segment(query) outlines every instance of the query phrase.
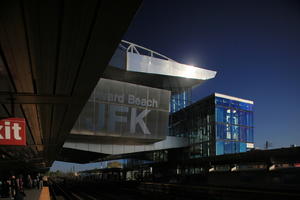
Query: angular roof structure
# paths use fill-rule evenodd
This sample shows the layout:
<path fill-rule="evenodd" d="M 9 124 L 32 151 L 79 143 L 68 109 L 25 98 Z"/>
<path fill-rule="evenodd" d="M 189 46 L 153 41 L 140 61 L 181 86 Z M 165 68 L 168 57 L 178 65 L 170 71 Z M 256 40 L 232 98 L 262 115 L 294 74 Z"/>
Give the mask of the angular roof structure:
<path fill-rule="evenodd" d="M 106 78 L 142 85 L 169 90 L 173 92 L 180 92 L 182 89 L 195 87 L 207 80 L 214 78 L 218 72 L 189 65 L 183 64 L 154 51 L 130 42 L 122 40 L 114 54 L 109 64 L 104 73 L 103 77 Z"/>

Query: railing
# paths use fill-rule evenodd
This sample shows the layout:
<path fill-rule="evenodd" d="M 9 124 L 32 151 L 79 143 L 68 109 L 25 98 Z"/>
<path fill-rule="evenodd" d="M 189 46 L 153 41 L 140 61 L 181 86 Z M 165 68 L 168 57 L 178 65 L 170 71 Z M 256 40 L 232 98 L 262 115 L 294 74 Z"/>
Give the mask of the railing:
<path fill-rule="evenodd" d="M 119 45 L 119 47 L 127 52 L 135 53 L 140 55 L 144 55 L 157 58 L 164 59 L 170 61 L 177 62 L 169 58 L 168 57 L 154 51 L 144 47 L 138 45 L 124 40 L 123 39 Z"/>

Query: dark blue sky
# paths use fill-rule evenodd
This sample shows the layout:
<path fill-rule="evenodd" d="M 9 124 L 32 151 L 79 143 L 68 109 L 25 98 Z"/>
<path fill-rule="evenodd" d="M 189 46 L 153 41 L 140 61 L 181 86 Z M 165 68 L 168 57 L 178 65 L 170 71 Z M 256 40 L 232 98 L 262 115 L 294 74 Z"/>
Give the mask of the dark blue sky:
<path fill-rule="evenodd" d="M 182 63 L 188 64 L 218 71 L 216 78 L 205 83 L 194 91 L 195 98 L 201 98 L 214 92 L 218 92 L 255 101 L 255 142 L 258 147 L 262 147 L 266 140 L 271 141 L 276 148 L 295 144 L 300 145 L 300 21 L 300 2 L 284 0 L 280 1 L 273 0 L 245 1 L 222 0 L 168 1 L 161 1 L 145 0 L 123 39 L 125 39 L 156 51 Z"/>

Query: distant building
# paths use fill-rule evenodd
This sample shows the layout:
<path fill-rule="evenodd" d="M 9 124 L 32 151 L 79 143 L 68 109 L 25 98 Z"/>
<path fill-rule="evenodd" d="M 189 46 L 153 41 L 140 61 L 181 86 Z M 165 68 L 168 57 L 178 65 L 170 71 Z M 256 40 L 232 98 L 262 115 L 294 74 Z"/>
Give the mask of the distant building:
<path fill-rule="evenodd" d="M 189 144 L 189 158 L 196 158 L 206 156 L 227 154 L 245 152 L 250 149 L 254 148 L 253 125 L 253 101 L 238 98 L 222 94 L 214 93 L 214 94 L 182 109 L 170 115 L 169 135 L 172 136 L 188 138 Z"/>

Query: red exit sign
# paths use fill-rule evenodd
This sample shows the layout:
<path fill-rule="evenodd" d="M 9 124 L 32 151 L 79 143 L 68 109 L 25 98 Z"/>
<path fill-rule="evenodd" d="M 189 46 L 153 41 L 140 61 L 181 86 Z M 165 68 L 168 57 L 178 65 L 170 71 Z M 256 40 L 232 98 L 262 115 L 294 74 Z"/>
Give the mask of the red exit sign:
<path fill-rule="evenodd" d="M 25 119 L 21 118 L 6 118 L 8 119 L 4 119 L 0 120 L 0 145 L 26 145 L 26 126 Z"/>

